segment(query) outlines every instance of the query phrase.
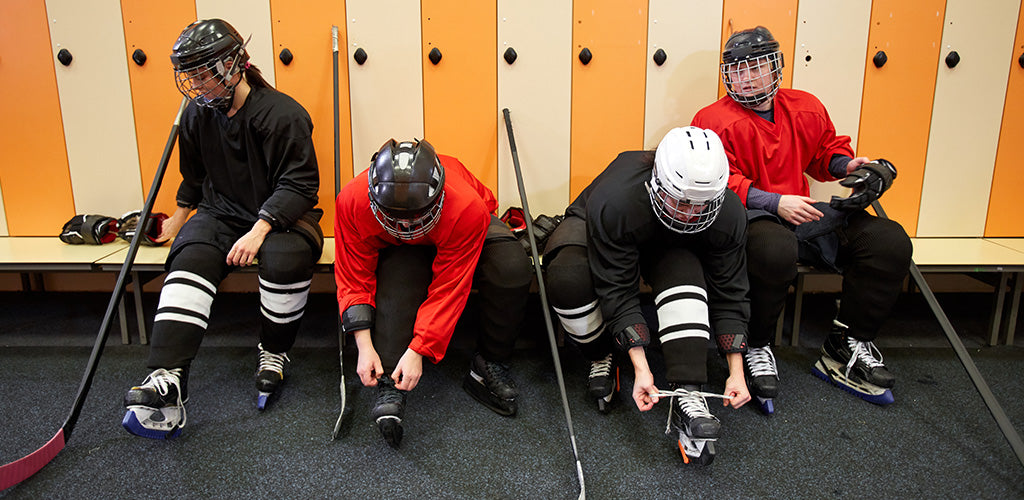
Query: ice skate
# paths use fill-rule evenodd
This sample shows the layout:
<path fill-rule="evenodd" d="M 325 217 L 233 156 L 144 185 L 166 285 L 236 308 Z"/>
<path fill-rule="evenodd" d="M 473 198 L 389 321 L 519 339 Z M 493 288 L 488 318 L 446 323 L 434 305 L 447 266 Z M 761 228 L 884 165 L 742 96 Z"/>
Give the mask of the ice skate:
<path fill-rule="evenodd" d="M 383 438 L 391 447 L 396 448 L 400 445 L 403 435 L 403 429 L 402 422 L 406 397 L 406 392 L 395 388 L 395 383 L 388 374 L 378 378 L 376 403 L 371 411 L 371 417 L 375 420 Z"/>
<path fill-rule="evenodd" d="M 516 385 L 509 372 L 508 367 L 500 363 L 486 361 L 480 354 L 476 354 L 471 362 L 470 369 L 463 381 L 463 389 L 475 399 L 498 414 L 505 416 L 514 416 L 517 411 L 517 400 L 518 393 Z"/>
<path fill-rule="evenodd" d="M 613 354 L 610 353 L 600 360 L 592 361 L 588 379 L 588 389 L 590 396 L 597 401 L 598 409 L 601 413 L 608 413 L 611 409 L 611 403 L 615 395 L 619 388 L 619 374 L 618 367 L 614 365 Z"/>
<path fill-rule="evenodd" d="M 144 381 L 142 385 L 131 387 L 124 399 L 124 404 L 127 409 L 122 421 L 122 425 L 130 434 L 153 439 L 172 439 L 178 437 L 186 423 L 186 415 L 184 404 L 187 400 L 187 374 L 183 368 L 167 370 L 162 368 L 153 371 Z"/>
<path fill-rule="evenodd" d="M 874 404 L 885 405 L 893 403 L 894 398 L 890 389 L 894 386 L 895 379 L 882 362 L 882 355 L 872 342 L 859 341 L 847 335 L 845 326 L 835 319 L 832 333 L 828 336 L 821 349 L 821 356 L 812 369 L 812 373 L 821 378 L 846 391 Z"/>
<path fill-rule="evenodd" d="M 266 351 L 262 348 L 262 344 L 258 344 L 259 352 L 259 363 L 256 374 L 256 386 L 258 391 L 257 404 L 257 410 L 264 410 L 268 402 L 276 392 L 283 382 L 283 367 L 285 362 L 290 360 L 285 353 L 276 354 Z"/>
<path fill-rule="evenodd" d="M 750 347 L 744 355 L 744 367 L 746 371 L 748 386 L 751 393 L 757 400 L 762 411 L 766 414 L 770 415 L 774 413 L 774 399 L 778 393 L 778 372 L 775 359 L 769 345 L 762 347 Z"/>
<path fill-rule="evenodd" d="M 720 421 L 710 412 L 706 401 L 696 385 L 686 385 L 680 390 L 675 390 L 671 402 L 669 419 L 670 423 L 665 433 L 671 435 L 674 431 L 678 436 L 678 444 L 684 463 L 688 464 L 694 460 L 701 465 L 708 465 L 713 461 L 716 453 L 714 444 L 720 434 L 721 426 Z"/>

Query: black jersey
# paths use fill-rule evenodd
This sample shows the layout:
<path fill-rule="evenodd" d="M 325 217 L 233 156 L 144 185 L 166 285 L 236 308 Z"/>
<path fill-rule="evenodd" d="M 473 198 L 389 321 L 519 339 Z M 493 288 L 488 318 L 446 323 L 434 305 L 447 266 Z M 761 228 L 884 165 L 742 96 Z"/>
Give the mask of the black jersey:
<path fill-rule="evenodd" d="M 252 88 L 243 105 L 232 118 L 218 110 L 189 103 L 182 117 L 179 139 L 180 168 L 183 179 L 176 196 L 178 206 L 195 207 L 240 230 L 248 230 L 260 217 L 276 228 L 288 228 L 318 202 L 319 172 L 312 140 L 312 121 L 303 107 L 286 94 L 267 88 Z"/>
<path fill-rule="evenodd" d="M 623 152 L 587 187 L 567 209 L 566 215 L 586 219 L 588 255 L 595 288 L 600 301 L 602 313 L 610 332 L 614 334 L 633 324 L 644 323 L 639 301 L 640 261 L 646 247 L 653 246 L 681 246 L 693 251 L 701 259 L 707 287 L 711 327 L 716 335 L 746 333 L 750 313 L 747 295 L 749 287 L 745 252 L 747 220 L 745 210 L 736 194 L 728 189 L 715 223 L 699 233 L 681 234 L 666 228 L 654 213 L 644 181 L 650 181 L 655 153 L 648 151 Z"/>

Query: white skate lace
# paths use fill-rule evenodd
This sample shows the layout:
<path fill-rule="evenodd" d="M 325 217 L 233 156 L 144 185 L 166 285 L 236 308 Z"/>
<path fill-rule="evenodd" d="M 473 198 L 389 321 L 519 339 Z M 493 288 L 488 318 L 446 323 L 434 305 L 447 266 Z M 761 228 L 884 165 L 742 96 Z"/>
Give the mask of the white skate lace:
<path fill-rule="evenodd" d="M 591 366 L 589 376 L 590 380 L 597 377 L 609 376 L 612 368 L 612 354 L 610 353 L 601 360 L 591 362 Z"/>
<path fill-rule="evenodd" d="M 266 351 L 262 348 L 262 344 L 258 344 L 259 351 L 259 366 L 257 372 L 268 370 L 283 374 L 283 368 L 285 361 L 291 362 L 286 353 L 277 354 Z"/>
<path fill-rule="evenodd" d="M 871 342 L 860 341 L 848 336 L 847 341 L 848 345 L 852 352 L 850 359 L 847 364 L 845 374 L 848 379 L 849 374 L 858 359 L 864 363 L 869 368 L 884 366 L 883 362 L 883 358 L 878 348 Z"/>
<path fill-rule="evenodd" d="M 776 361 L 770 347 L 767 346 L 758 348 L 749 348 L 745 356 L 746 361 L 752 377 L 761 376 L 773 376 L 778 378 L 778 373 L 776 365 Z"/>
<path fill-rule="evenodd" d="M 180 377 L 182 376 L 183 370 L 179 368 L 168 370 L 161 368 L 153 371 L 146 379 L 141 387 L 156 390 L 160 396 L 166 396 L 172 384 L 176 389 L 177 394 L 175 406 L 181 409 L 181 420 L 179 426 L 184 428 L 187 418 L 182 398 L 180 383 Z"/>
<path fill-rule="evenodd" d="M 710 412 L 706 400 L 709 397 L 725 399 L 731 399 L 732 397 L 727 395 L 721 394 L 698 391 L 688 391 L 683 388 L 678 388 L 672 391 L 660 391 L 651 395 L 661 397 L 671 397 L 675 398 L 673 407 L 678 406 L 680 411 L 684 412 L 692 418 L 716 418 Z M 670 410 L 668 415 L 665 434 L 671 434 L 672 411 Z"/>

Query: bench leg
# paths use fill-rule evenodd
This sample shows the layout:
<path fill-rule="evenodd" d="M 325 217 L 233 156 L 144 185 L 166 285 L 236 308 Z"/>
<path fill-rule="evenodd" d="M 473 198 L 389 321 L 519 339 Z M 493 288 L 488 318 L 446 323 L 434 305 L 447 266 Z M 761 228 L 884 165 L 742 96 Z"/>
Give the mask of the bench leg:
<path fill-rule="evenodd" d="M 148 336 L 145 324 L 145 318 L 142 299 L 142 288 L 143 284 L 138 273 L 134 272 L 132 273 L 133 293 L 135 309 L 140 341 L 140 344 L 144 345 L 148 344 Z"/>
<path fill-rule="evenodd" d="M 988 343 L 989 347 L 997 344 L 999 335 L 1006 293 L 1005 292 L 1008 282 L 1009 272 L 1001 272 L 998 284 L 996 290 L 996 296 L 989 324 L 990 337 Z"/>
<path fill-rule="evenodd" d="M 797 276 L 795 288 L 794 310 L 791 337 L 791 346 L 798 346 L 799 342 L 800 326 L 802 310 L 802 302 L 804 290 L 804 281 L 805 277 L 802 273 Z"/>
<path fill-rule="evenodd" d="M 784 303 L 782 310 L 779 315 L 777 322 L 776 328 L 775 341 L 774 345 L 778 346 L 783 344 L 782 343 L 784 328 L 784 321 L 786 313 L 786 308 Z"/>
<path fill-rule="evenodd" d="M 1009 316 L 1007 322 L 1007 330 L 1006 345 L 1014 345 L 1014 336 L 1016 327 L 1017 317 L 1019 313 L 1022 290 L 1024 287 L 1024 272 L 1017 272 L 1011 302 L 1011 306 Z"/>
<path fill-rule="evenodd" d="M 125 303 L 125 299 L 123 295 L 122 295 L 118 303 L 118 314 L 119 324 L 121 331 L 122 343 L 128 345 L 126 344 L 131 344 L 127 327 Z"/>

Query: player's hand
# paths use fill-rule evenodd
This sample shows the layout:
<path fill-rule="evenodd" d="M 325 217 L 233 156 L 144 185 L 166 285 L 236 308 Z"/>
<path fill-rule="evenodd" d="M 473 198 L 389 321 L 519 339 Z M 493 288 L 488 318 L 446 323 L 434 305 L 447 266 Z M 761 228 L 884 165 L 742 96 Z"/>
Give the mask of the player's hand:
<path fill-rule="evenodd" d="M 777 212 L 779 216 L 788 222 L 794 225 L 818 220 L 823 216 L 822 212 L 815 208 L 812 204 L 818 201 L 809 197 L 794 195 L 782 195 L 780 199 Z"/>
<path fill-rule="evenodd" d="M 364 386 L 373 387 L 377 385 L 377 379 L 384 374 L 381 361 L 370 339 L 370 332 L 368 328 L 354 333 L 358 350 L 358 356 L 356 372 Z"/>
<path fill-rule="evenodd" d="M 746 383 L 743 377 L 736 377 L 730 376 L 726 381 L 724 395 L 730 396 L 730 399 L 723 399 L 723 406 L 731 406 L 734 408 L 740 408 L 751 399 Z"/>
<path fill-rule="evenodd" d="M 422 355 L 408 348 L 401 358 L 395 370 L 390 376 L 395 382 L 395 387 L 400 390 L 410 391 L 416 387 L 422 375 Z"/>
<path fill-rule="evenodd" d="M 637 371 L 635 377 L 632 396 L 637 406 L 640 411 L 648 411 L 657 403 L 659 398 L 655 395 L 659 391 L 654 384 L 653 375 L 648 371 Z"/>

